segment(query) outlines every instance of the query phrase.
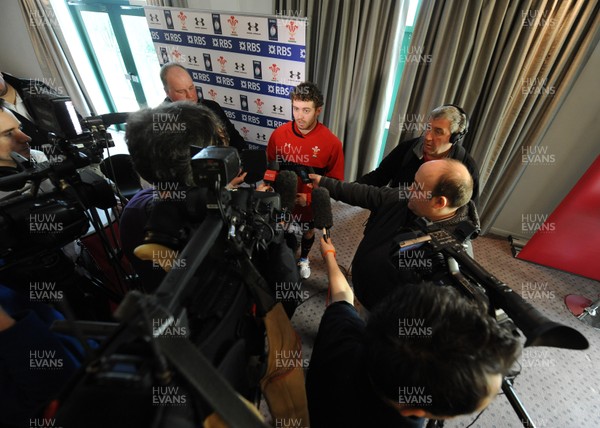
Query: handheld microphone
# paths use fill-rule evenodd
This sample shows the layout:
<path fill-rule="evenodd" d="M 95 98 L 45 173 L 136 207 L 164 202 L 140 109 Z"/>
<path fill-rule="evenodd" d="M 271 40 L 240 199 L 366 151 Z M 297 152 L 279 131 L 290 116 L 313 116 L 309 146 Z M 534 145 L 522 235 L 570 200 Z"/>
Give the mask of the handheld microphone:
<path fill-rule="evenodd" d="M 279 162 L 275 161 L 271 161 L 267 163 L 267 167 L 265 171 L 263 180 L 266 184 L 273 185 L 273 183 L 275 183 L 277 177 L 280 170 L 280 167 Z"/>
<path fill-rule="evenodd" d="M 278 173 L 274 182 L 274 189 L 280 196 L 282 209 L 287 210 L 287 212 L 292 212 L 295 206 L 295 202 L 298 183 L 297 175 L 292 171 L 282 171 Z"/>
<path fill-rule="evenodd" d="M 315 228 L 322 229 L 327 241 L 330 237 L 329 229 L 333 226 L 333 219 L 330 195 L 327 189 L 320 187 L 313 190 L 312 195 L 312 203 Z"/>

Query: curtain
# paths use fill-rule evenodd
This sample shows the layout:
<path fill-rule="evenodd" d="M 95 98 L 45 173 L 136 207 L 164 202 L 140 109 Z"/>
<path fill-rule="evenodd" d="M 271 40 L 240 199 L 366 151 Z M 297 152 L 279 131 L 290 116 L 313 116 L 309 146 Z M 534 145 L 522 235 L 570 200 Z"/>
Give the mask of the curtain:
<path fill-rule="evenodd" d="M 357 0 L 353 1 L 331 0 L 294 0 L 288 1 L 276 1 L 275 14 L 305 15 L 308 19 L 307 50 L 307 79 L 317 84 L 326 98 L 321 121 L 343 142 L 345 158 L 345 177 L 348 182 L 355 179 L 358 173 L 368 168 L 377 161 L 379 150 L 392 94 L 392 90 L 408 7 L 408 1 Z"/>
<path fill-rule="evenodd" d="M 69 96 L 79 113 L 84 116 L 89 116 L 92 110 L 92 104 L 88 95 L 76 70 L 69 65 L 75 63 L 70 54 L 49 0 L 20 0 L 20 4 L 35 53 L 42 71 L 45 76 L 51 77 L 55 86 L 63 88 Z"/>
<path fill-rule="evenodd" d="M 409 113 L 426 113 L 436 106 L 446 103 L 460 104 L 470 115 L 470 131 L 463 143 L 480 167 L 481 193 L 479 202 L 483 231 L 489 230 L 527 166 L 522 160 L 521 153 L 540 144 L 549 126 L 600 39 L 599 1 L 571 0 L 535 0 L 514 2 L 489 0 L 423 0 L 411 43 L 411 50 L 417 48 L 428 54 L 431 60 L 406 64 L 399 90 L 385 150 L 386 154 L 409 135 L 403 129 L 403 118 Z"/>

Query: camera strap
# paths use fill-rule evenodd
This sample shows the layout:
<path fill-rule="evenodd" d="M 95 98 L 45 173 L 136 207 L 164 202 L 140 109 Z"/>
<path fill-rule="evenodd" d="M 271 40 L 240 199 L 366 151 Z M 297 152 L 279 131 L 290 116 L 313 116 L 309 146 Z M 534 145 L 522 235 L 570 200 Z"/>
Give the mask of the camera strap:
<path fill-rule="evenodd" d="M 263 317 L 275 306 L 276 302 L 271 293 L 268 284 L 252 263 L 247 257 L 240 257 L 241 274 L 248 286 L 250 291 L 254 298 L 257 308 L 257 314 L 259 317 Z"/>
<path fill-rule="evenodd" d="M 264 428 L 269 426 L 262 422 L 256 412 L 247 406 L 245 402 L 238 395 L 232 387 L 212 365 L 200 351 L 189 340 L 174 340 L 168 337 L 157 337 L 156 341 L 162 351 L 169 361 L 195 390 L 202 395 L 220 417 L 227 422 L 229 427 L 250 428 Z"/>

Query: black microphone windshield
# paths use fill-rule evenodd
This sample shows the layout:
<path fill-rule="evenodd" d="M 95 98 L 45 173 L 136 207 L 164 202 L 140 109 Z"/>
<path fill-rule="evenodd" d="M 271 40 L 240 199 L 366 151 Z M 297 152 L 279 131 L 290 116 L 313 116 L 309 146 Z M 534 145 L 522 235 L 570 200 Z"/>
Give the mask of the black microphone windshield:
<path fill-rule="evenodd" d="M 279 193 L 281 200 L 281 207 L 288 210 L 289 213 L 294 209 L 298 182 L 297 175 L 292 171 L 282 171 L 278 173 L 273 186 L 274 186 L 275 191 Z"/>
<path fill-rule="evenodd" d="M 125 112 L 121 113 L 109 113 L 101 115 L 100 116 L 105 126 L 110 126 L 115 124 L 119 124 L 126 123 L 130 114 L 131 113 Z"/>
<path fill-rule="evenodd" d="M 271 170 L 276 171 L 280 171 L 280 165 L 278 161 L 274 160 L 275 161 L 271 161 L 267 162 L 267 167 L 265 168 Z"/>
<path fill-rule="evenodd" d="M 312 195 L 312 202 L 314 222 L 315 228 L 320 229 L 324 228 L 328 229 L 333 226 L 333 219 L 330 196 L 327 189 L 320 187 L 313 190 Z"/>

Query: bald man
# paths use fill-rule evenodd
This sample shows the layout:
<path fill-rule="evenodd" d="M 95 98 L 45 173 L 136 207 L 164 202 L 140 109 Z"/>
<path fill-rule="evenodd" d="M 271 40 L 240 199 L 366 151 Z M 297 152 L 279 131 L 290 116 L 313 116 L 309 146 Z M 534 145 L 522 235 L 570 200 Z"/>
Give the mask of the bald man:
<path fill-rule="evenodd" d="M 167 63 L 161 67 L 160 76 L 167 97 L 163 102 L 189 101 L 201 104 L 210 109 L 224 124 L 229 138 L 229 145 L 236 148 L 240 151 L 248 148 L 247 144 L 243 138 L 236 129 L 218 103 L 211 100 L 199 99 L 195 85 L 189 73 L 181 64 L 175 63 Z"/>
<path fill-rule="evenodd" d="M 399 253 L 398 242 L 409 238 L 411 230 L 417 229 L 414 221 L 421 216 L 452 233 L 463 220 L 469 222 L 474 228 L 480 225 L 475 205 L 471 200 L 473 189 L 473 180 L 465 165 L 455 159 L 442 159 L 424 163 L 417 171 L 414 182 L 407 190 L 395 188 L 370 186 L 365 184 L 341 182 L 332 178 L 310 175 L 314 184 L 328 189 L 332 198 L 371 210 L 372 216 L 364 231 L 364 237 L 357 249 L 352 265 L 353 284 L 356 295 L 362 304 L 368 309 L 387 296 L 397 286 L 408 283 L 417 283 L 425 280 L 442 283 L 447 283 L 446 268 L 439 254 L 434 253 L 425 247 Z"/>

